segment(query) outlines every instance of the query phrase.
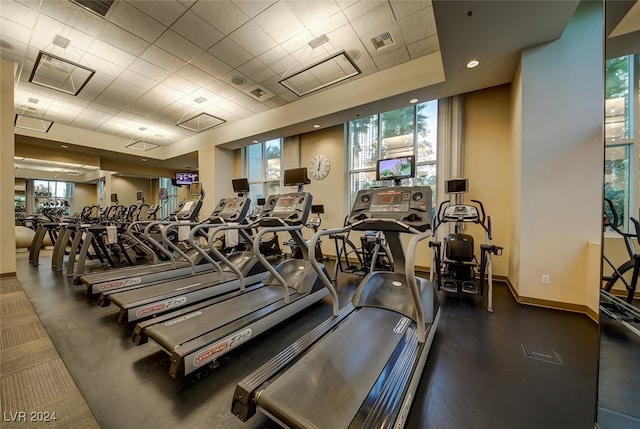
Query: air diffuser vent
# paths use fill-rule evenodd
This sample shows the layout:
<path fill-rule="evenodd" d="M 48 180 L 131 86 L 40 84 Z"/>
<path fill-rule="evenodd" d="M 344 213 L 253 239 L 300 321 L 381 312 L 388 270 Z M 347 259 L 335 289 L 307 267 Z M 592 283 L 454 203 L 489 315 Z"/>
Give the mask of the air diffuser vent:
<path fill-rule="evenodd" d="M 372 43 L 376 51 L 386 48 L 394 44 L 395 42 L 391 33 L 387 31 L 371 39 L 371 43 Z"/>
<path fill-rule="evenodd" d="M 107 13 L 113 4 L 115 0 L 70 0 L 73 2 L 88 10 L 101 16 L 105 17 Z"/>
<path fill-rule="evenodd" d="M 271 98 L 276 95 L 266 89 L 258 85 L 254 85 L 242 91 L 248 95 L 255 99 L 259 101 L 263 101 Z"/>

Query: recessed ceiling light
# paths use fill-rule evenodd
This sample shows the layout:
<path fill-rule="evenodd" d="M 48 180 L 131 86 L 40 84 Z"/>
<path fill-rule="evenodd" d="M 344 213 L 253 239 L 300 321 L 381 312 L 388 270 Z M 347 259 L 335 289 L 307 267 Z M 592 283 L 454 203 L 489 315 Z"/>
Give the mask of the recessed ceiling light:
<path fill-rule="evenodd" d="M 146 158 L 142 158 L 141 161 L 143 162 L 147 162 L 147 159 Z"/>
<path fill-rule="evenodd" d="M 320 128 L 320 125 L 319 124 L 315 124 L 314 123 L 313 128 Z"/>
<path fill-rule="evenodd" d="M 256 140 L 253 140 L 253 143 L 257 143 L 260 141 Z"/>
<path fill-rule="evenodd" d="M 413 98 L 408 101 L 412 104 L 418 103 L 417 102 L 419 101 L 418 98 Z"/>
<path fill-rule="evenodd" d="M 61 148 L 66 148 L 64 149 L 68 148 L 68 145 L 63 144 L 62 143 Z"/>
<path fill-rule="evenodd" d="M 202 103 L 207 100 L 205 97 L 199 96 L 201 97 L 197 97 L 194 101 L 194 102 L 199 104 Z"/>
<path fill-rule="evenodd" d="M 477 67 L 479 65 L 479 61 L 474 59 L 475 60 L 471 60 L 467 63 L 466 67 L 470 69 L 473 68 Z"/>

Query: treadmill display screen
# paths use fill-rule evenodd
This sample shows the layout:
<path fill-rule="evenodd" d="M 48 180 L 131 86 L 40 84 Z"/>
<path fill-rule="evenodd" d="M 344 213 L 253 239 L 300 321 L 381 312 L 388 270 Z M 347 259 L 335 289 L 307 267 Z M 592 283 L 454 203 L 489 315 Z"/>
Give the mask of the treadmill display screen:
<path fill-rule="evenodd" d="M 388 194 L 384 195 L 380 195 L 379 199 L 379 203 L 382 204 L 386 204 L 397 203 L 401 202 L 402 196 L 401 194 Z"/>
<path fill-rule="evenodd" d="M 297 206 L 296 204 L 297 196 L 293 195 L 288 196 L 280 196 L 277 201 L 276 205 L 273 210 L 273 213 L 291 213 L 295 211 Z"/>

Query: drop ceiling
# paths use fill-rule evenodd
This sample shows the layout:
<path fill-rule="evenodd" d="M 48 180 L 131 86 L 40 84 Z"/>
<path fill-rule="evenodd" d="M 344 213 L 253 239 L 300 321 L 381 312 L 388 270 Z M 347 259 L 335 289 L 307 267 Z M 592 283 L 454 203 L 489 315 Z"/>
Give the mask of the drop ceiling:
<path fill-rule="evenodd" d="M 560 38 L 577 5 L 578 1 L 500 1 L 316 0 L 238 0 L 196 1 L 114 0 L 104 17 L 68 0 L 1 0 L 0 5 L 0 57 L 16 62 L 15 111 L 55 122 L 49 134 L 16 130 L 18 143 L 22 134 L 46 141 L 58 127 L 98 133 L 109 141 L 98 148 L 105 157 L 122 153 L 162 161 L 194 151 L 182 142 L 209 138 L 216 144 L 265 137 L 226 132 L 252 119 L 286 112 L 287 106 L 322 99 L 323 114 L 276 129 L 283 136 L 306 131 L 305 127 L 324 118 L 323 127 L 338 124 L 361 114 L 405 106 L 414 95 L 422 100 L 456 94 L 511 82 L 521 49 Z M 378 96 L 359 91 L 347 106 L 327 101 L 328 90 L 358 88 L 358 82 L 376 82 L 399 67 L 419 67 L 432 60 L 441 62 L 445 79 L 426 86 L 424 78 L 402 93 Z M 362 73 L 301 97 L 279 82 L 314 62 L 343 50 Z M 97 71 L 76 97 L 28 82 L 40 51 L 51 53 Z M 176 125 L 203 112 L 225 121 L 202 134 Z M 125 146 L 140 140 L 143 147 L 157 147 L 146 151 L 132 151 Z M 463 66 L 470 58 L 480 59 L 481 65 L 471 72 Z M 82 143 L 75 149 L 88 151 L 89 143 Z"/>

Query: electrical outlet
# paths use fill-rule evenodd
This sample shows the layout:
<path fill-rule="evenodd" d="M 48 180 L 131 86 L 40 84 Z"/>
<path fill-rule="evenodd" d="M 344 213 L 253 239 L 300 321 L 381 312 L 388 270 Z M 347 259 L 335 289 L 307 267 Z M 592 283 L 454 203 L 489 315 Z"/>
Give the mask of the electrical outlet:
<path fill-rule="evenodd" d="M 542 284 L 547 285 L 551 284 L 550 283 L 550 275 L 546 274 L 543 274 L 542 277 Z"/>

